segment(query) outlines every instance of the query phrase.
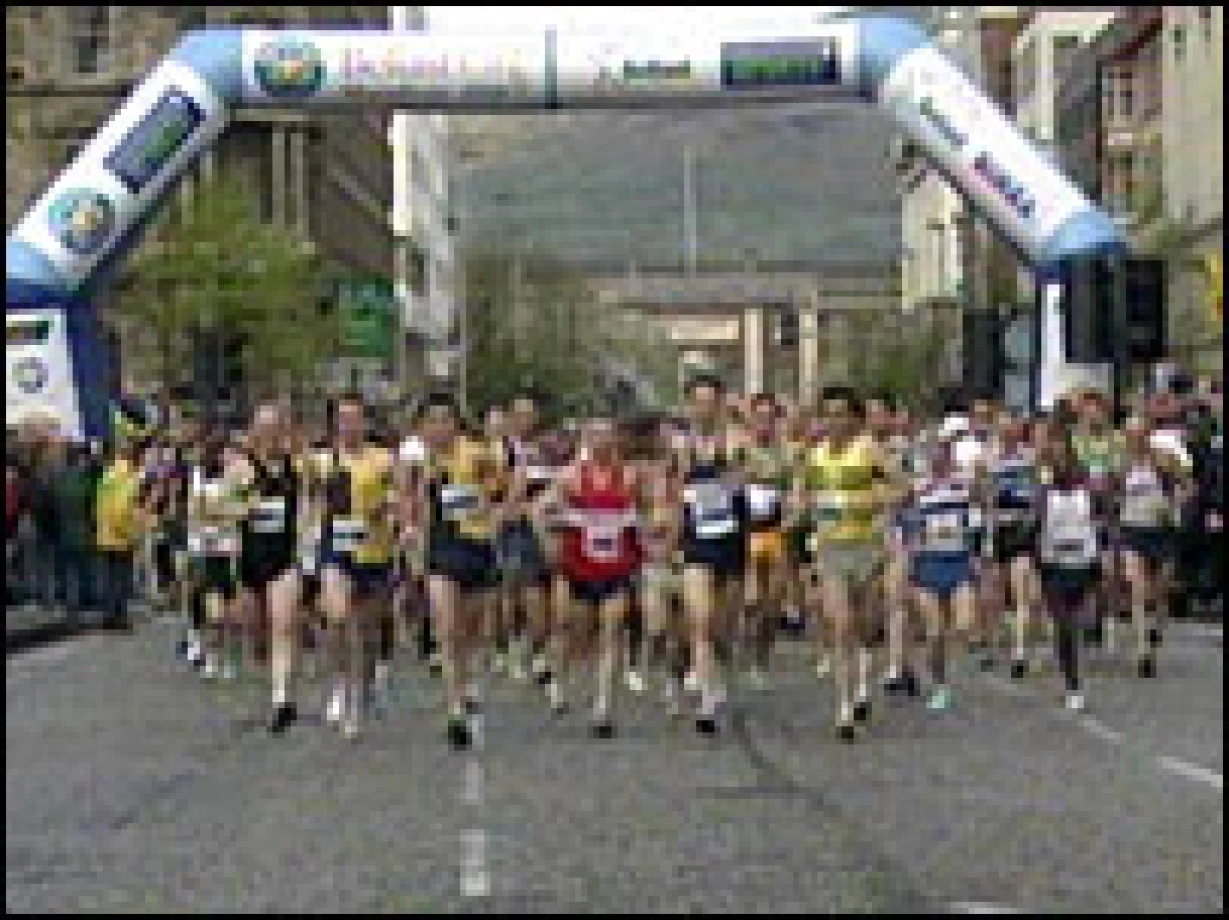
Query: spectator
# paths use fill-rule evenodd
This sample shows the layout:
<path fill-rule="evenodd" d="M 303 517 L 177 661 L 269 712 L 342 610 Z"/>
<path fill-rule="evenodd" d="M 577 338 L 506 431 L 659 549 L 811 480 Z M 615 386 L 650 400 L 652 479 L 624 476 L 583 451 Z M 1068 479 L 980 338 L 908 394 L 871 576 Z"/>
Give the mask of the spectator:
<path fill-rule="evenodd" d="M 52 537 L 55 601 L 65 609 L 69 627 L 77 627 L 82 612 L 96 607 L 94 544 L 93 536 L 95 529 L 94 500 L 101 472 L 87 444 L 74 444 L 67 447 L 63 463 L 57 469 L 49 484 L 50 499 L 58 526 Z"/>
<path fill-rule="evenodd" d="M 99 561 L 98 577 L 104 612 L 103 626 L 108 629 L 125 630 L 129 628 L 127 606 L 133 594 L 135 556 L 140 540 L 140 511 L 139 498 L 142 448 L 137 443 L 122 443 L 113 449 L 98 483 L 96 494 L 96 543 Z"/>

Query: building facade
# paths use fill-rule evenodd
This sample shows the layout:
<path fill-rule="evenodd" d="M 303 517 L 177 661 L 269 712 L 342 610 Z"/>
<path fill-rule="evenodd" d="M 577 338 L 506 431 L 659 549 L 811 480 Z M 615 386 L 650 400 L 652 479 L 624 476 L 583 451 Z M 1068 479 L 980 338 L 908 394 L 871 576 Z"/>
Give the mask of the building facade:
<path fill-rule="evenodd" d="M 6 8 L 6 220 L 10 229 L 48 184 L 88 141 L 147 71 L 164 56 L 185 30 L 216 25 L 388 28 L 390 8 L 378 6 L 293 7 L 11 7 Z M 393 277 L 394 239 L 390 223 L 393 177 L 388 115 L 379 109 L 341 108 L 325 111 L 265 107 L 237 110 L 228 131 L 183 179 L 176 196 L 187 204 L 203 181 L 222 176 L 242 184 L 256 205 L 260 217 L 313 244 L 328 272 L 336 277 Z M 151 369 L 141 360 L 154 353 L 141 329 L 117 328 L 126 388 L 149 390 Z M 141 246 L 156 246 L 159 233 L 155 222 Z"/>

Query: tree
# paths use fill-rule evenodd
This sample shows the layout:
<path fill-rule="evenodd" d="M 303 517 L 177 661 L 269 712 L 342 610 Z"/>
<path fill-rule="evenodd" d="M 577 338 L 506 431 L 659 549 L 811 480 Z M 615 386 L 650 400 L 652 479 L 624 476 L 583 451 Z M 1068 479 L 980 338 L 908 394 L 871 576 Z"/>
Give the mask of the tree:
<path fill-rule="evenodd" d="M 156 238 L 134 255 L 116 287 L 118 314 L 154 335 L 160 358 L 159 378 L 164 388 L 176 382 L 176 368 L 192 366 L 186 359 L 196 340 L 196 330 L 222 329 L 241 334 L 246 344 L 243 362 L 246 377 L 257 390 L 281 392 L 314 376 L 320 362 L 332 352 L 338 339 L 335 317 L 322 310 L 323 272 L 307 241 L 294 239 L 289 229 L 260 221 L 247 191 L 237 182 L 222 180 L 211 184 L 189 205 L 170 208 L 157 228 Z"/>

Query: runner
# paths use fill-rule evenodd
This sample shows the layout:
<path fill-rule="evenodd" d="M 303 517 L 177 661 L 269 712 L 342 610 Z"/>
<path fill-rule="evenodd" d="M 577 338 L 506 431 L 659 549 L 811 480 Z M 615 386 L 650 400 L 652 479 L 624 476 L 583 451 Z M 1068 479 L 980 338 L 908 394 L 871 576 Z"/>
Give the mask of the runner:
<path fill-rule="evenodd" d="M 579 645 L 593 633 L 598 632 L 598 661 L 591 727 L 595 737 L 608 738 L 614 735 L 612 705 L 623 632 L 641 554 L 637 535 L 638 511 L 643 499 L 642 482 L 635 468 L 626 459 L 613 424 L 604 418 L 590 421 L 585 432 L 586 457 L 566 472 L 559 488 L 568 529 L 563 535 L 559 557 L 560 569 L 570 585 L 574 605 L 569 624 Z"/>
<path fill-rule="evenodd" d="M 725 658 L 734 612 L 741 607 L 740 579 L 745 569 L 746 541 L 746 512 L 744 496 L 737 478 L 734 433 L 730 427 L 723 383 L 712 375 L 696 375 L 687 388 L 690 429 L 675 443 L 676 462 L 683 475 L 682 508 L 683 601 L 690 639 L 691 663 L 700 697 L 695 725 L 700 734 L 715 734 L 718 729 L 717 715 L 724 701 L 718 656 Z"/>
<path fill-rule="evenodd" d="M 767 684 L 771 653 L 784 603 L 789 567 L 786 533 L 786 504 L 793 478 L 794 457 L 779 427 L 780 409 L 770 394 L 758 394 L 750 401 L 748 427 L 739 450 L 739 466 L 742 472 L 748 520 L 747 544 L 746 549 L 744 647 L 752 651 L 752 660 L 747 677 L 754 686 L 762 688 Z"/>
<path fill-rule="evenodd" d="M 989 465 L 989 487 L 986 504 L 989 527 L 989 552 L 986 559 L 988 574 L 988 601 L 994 610 L 1011 610 L 1011 676 L 1016 679 L 1024 677 L 1029 671 L 1028 642 L 1032 613 L 1037 607 L 1039 590 L 1036 571 L 1037 511 L 1038 490 L 1041 486 L 1036 450 L 1029 442 L 1029 426 L 1021 420 L 1005 415 L 991 450 Z"/>
<path fill-rule="evenodd" d="M 1174 556 L 1177 518 L 1177 494 L 1183 471 L 1180 458 L 1170 452 L 1157 449 L 1151 441 L 1150 427 L 1144 419 L 1132 418 L 1125 429 L 1124 453 L 1117 507 L 1122 567 L 1128 591 L 1136 640 L 1136 668 L 1141 677 L 1155 677 L 1155 649 L 1162 643 L 1157 610 L 1163 603 L 1162 566 Z"/>
<path fill-rule="evenodd" d="M 1059 438 L 1046 461 L 1050 468 L 1052 481 L 1039 495 L 1040 509 L 1039 554 L 1042 593 L 1047 612 L 1054 622 L 1056 654 L 1066 691 L 1066 707 L 1074 712 L 1084 710 L 1085 702 L 1079 671 L 1079 649 L 1078 630 L 1087 617 L 1087 608 L 1099 579 L 1102 552 L 1096 493 L 1088 481 L 1072 443 Z"/>
<path fill-rule="evenodd" d="M 491 498 L 503 488 L 498 463 L 486 443 L 463 432 L 460 411 L 454 399 L 446 394 L 433 394 L 424 401 L 421 433 L 430 450 L 429 472 L 417 497 L 418 510 L 413 520 L 426 529 L 428 592 L 441 654 L 447 737 L 455 748 L 469 747 L 473 739 L 466 713 L 478 706 L 476 691 L 469 683 L 472 656 L 481 639 L 488 599 L 495 585 L 496 569 L 495 535 L 498 522 Z"/>
<path fill-rule="evenodd" d="M 255 411 L 247 456 L 250 499 L 241 530 L 240 580 L 249 638 L 268 632 L 273 714 L 268 727 L 271 733 L 283 733 L 297 718 L 293 682 L 300 657 L 299 642 L 304 627 L 300 616 L 301 576 L 298 566 L 298 539 L 304 463 L 292 450 L 288 421 L 277 404 L 267 402 Z"/>
<path fill-rule="evenodd" d="M 511 486 L 507 499 L 508 507 L 497 543 L 500 566 L 505 630 L 497 636 L 508 656 L 509 675 L 516 679 L 524 679 L 526 656 L 530 656 L 530 670 L 538 684 L 544 685 L 551 680 L 546 656 L 551 626 L 549 597 L 552 578 L 541 536 L 532 523 L 529 507 L 551 486 L 554 469 L 546 464 L 541 447 L 537 399 L 526 391 L 513 400 L 504 438 L 493 443 L 502 447 Z"/>
<path fill-rule="evenodd" d="M 809 452 L 795 486 L 796 501 L 814 510 L 815 524 L 812 538 L 815 553 L 814 580 L 819 589 L 824 618 L 831 628 L 837 696 L 837 733 L 842 740 L 855 740 L 855 722 L 869 719 L 869 647 L 875 625 L 872 606 L 875 587 L 885 568 L 884 513 L 892 498 L 887 482 L 886 461 L 866 432 L 863 407 L 850 389 L 833 385 L 825 389 L 822 398 L 826 438 Z M 855 676 L 855 667 L 863 672 Z"/>
<path fill-rule="evenodd" d="M 366 408 L 360 398 L 347 395 L 336 406 L 334 435 L 329 449 L 317 454 L 312 472 L 314 500 L 318 503 L 323 536 L 319 558 L 321 607 L 327 621 L 328 656 L 334 682 L 325 718 L 338 722 L 345 737 L 352 739 L 359 736 L 369 673 L 373 669 L 381 603 L 386 601 L 390 578 L 394 527 L 393 464 L 391 451 L 372 442 L 368 436 Z"/>
<path fill-rule="evenodd" d="M 945 711 L 951 706 L 952 696 L 947 670 L 946 639 L 948 632 L 965 633 L 974 624 L 977 599 L 975 556 L 981 533 L 981 514 L 974 501 L 972 478 L 956 465 L 954 441 L 940 441 L 935 451 L 929 473 L 917 480 L 905 523 L 904 543 L 910 554 L 910 577 L 925 625 L 932 692 L 927 704 L 931 711 Z"/>
<path fill-rule="evenodd" d="M 232 679 L 237 676 L 241 635 L 236 609 L 240 541 L 239 524 L 244 514 L 243 489 L 236 454 L 219 428 L 205 434 L 192 475 L 188 527 L 188 546 L 193 565 L 193 604 L 199 607 L 205 629 L 203 677 Z"/>

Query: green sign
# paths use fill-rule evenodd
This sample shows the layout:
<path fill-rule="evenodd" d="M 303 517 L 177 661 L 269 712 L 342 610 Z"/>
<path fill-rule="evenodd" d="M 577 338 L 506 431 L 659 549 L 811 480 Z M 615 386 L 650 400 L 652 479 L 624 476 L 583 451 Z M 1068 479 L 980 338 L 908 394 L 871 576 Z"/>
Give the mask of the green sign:
<path fill-rule="evenodd" d="M 390 280 L 375 278 L 358 278 L 339 281 L 337 292 L 337 301 L 341 322 L 343 351 L 346 356 L 392 360 L 398 329 L 398 305 L 393 285 Z"/>

